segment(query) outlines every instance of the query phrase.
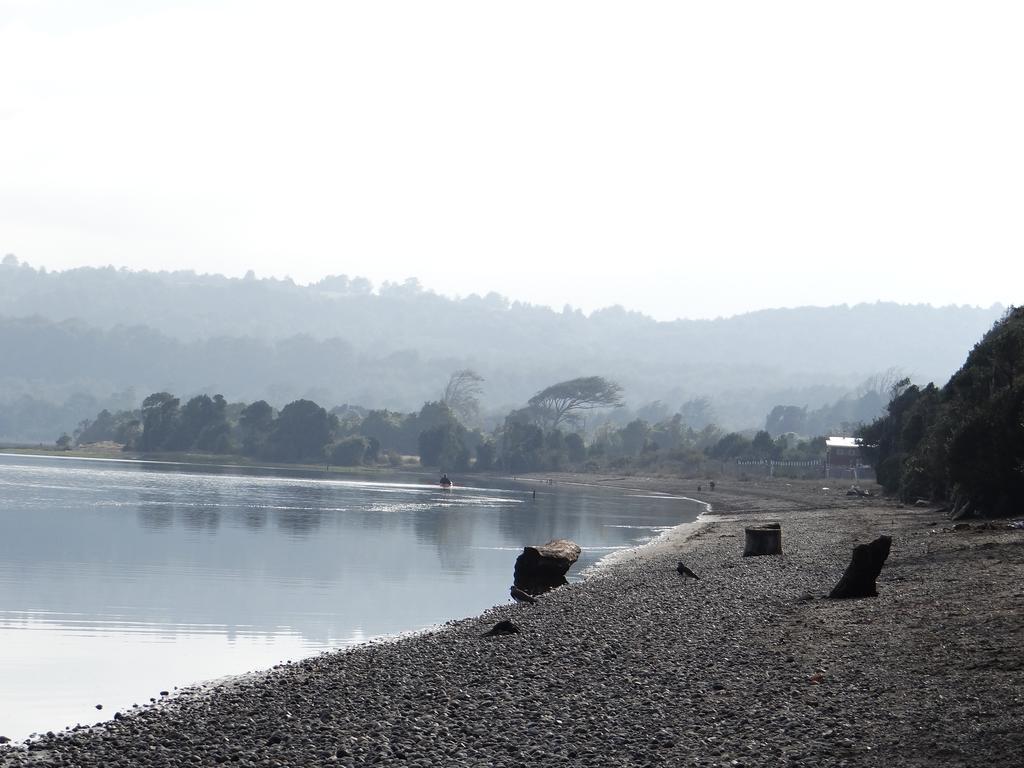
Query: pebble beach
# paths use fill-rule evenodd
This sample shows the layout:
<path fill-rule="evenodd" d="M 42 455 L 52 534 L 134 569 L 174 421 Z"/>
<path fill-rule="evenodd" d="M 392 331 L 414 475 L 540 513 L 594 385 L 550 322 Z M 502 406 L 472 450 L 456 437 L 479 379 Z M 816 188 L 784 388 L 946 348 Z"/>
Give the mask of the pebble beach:
<path fill-rule="evenodd" d="M 843 489 L 805 481 L 736 482 L 698 495 L 690 482 L 630 477 L 602 479 L 600 483 L 697 497 L 712 506 L 700 523 L 675 528 L 651 543 L 611 559 L 583 580 L 542 596 L 536 605 L 504 603 L 477 617 L 451 622 L 435 631 L 369 644 L 177 693 L 160 704 L 125 711 L 107 722 L 0 746 L 0 766 L 402 766 L 1017 766 L 1024 751 L 1024 531 L 998 521 L 956 528 L 935 508 L 903 507 L 880 497 L 848 497 Z M 853 547 L 885 533 L 894 540 L 874 598 L 839 601 L 825 597 L 848 565 Z M 745 527 L 766 521 L 782 524 L 783 555 L 742 558 Z M 504 619 L 519 627 L 519 633 L 493 636 L 483 634 Z M 680 560 L 700 577 L 684 580 L 675 568 Z M 550 476 L 553 482 L 580 482 L 572 476 Z"/>

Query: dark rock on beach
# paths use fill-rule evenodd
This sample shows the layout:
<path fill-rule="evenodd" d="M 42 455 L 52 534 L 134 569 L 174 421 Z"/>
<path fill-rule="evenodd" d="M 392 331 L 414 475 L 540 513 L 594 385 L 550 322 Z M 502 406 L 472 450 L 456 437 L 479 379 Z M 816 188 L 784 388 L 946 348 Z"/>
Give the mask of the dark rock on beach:
<path fill-rule="evenodd" d="M 516 560 L 514 571 L 514 586 L 531 595 L 539 595 L 566 584 L 566 573 L 581 555 L 581 548 L 573 542 L 565 539 L 551 540 L 543 545 L 525 547 L 523 552 Z"/>

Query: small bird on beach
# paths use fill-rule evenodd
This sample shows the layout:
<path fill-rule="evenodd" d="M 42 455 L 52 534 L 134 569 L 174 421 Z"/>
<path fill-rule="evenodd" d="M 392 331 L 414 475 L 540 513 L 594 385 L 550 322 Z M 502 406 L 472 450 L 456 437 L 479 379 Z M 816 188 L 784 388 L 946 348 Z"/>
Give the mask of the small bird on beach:
<path fill-rule="evenodd" d="M 510 589 L 510 595 L 516 602 L 534 604 L 538 602 L 534 597 L 518 587 L 514 585 Z"/>
<path fill-rule="evenodd" d="M 483 633 L 483 637 L 489 637 L 520 633 L 521 629 L 511 621 L 504 620 L 497 623 L 492 629 L 487 632 Z"/>
<path fill-rule="evenodd" d="M 676 569 L 678 573 L 684 577 L 684 581 L 687 578 L 691 578 L 699 581 L 699 576 L 696 574 L 682 562 L 679 562 Z"/>

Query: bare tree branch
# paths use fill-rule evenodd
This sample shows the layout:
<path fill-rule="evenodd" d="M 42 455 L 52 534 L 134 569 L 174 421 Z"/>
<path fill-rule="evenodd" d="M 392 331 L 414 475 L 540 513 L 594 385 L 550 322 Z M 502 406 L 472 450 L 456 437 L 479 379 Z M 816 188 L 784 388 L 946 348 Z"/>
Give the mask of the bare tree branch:
<path fill-rule="evenodd" d="M 482 383 L 484 378 L 471 369 L 462 369 L 452 373 L 444 392 L 442 400 L 463 423 L 469 423 L 475 420 L 479 412 L 479 396 L 482 392 Z"/>

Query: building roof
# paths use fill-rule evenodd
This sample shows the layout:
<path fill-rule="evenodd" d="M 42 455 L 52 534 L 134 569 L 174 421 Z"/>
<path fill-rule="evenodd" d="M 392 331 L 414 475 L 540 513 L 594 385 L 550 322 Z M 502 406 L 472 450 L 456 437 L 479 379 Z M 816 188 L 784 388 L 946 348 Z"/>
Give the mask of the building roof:
<path fill-rule="evenodd" d="M 846 447 L 853 448 L 860 447 L 862 444 L 861 439 L 852 437 L 831 436 L 826 439 L 826 447 Z"/>

